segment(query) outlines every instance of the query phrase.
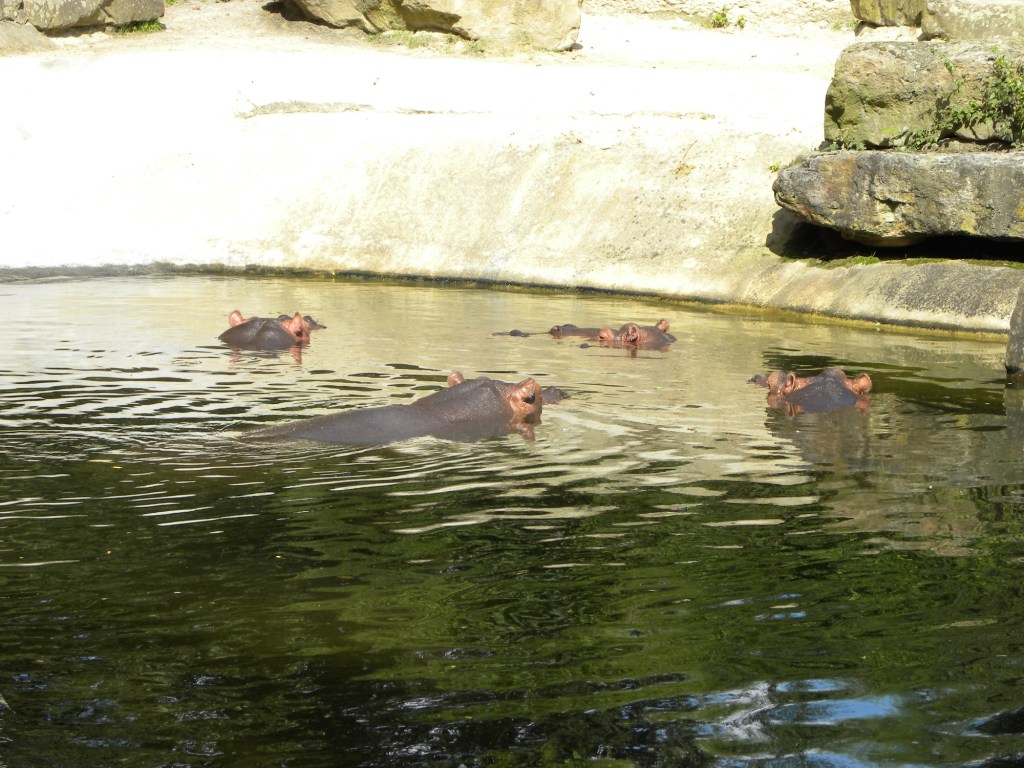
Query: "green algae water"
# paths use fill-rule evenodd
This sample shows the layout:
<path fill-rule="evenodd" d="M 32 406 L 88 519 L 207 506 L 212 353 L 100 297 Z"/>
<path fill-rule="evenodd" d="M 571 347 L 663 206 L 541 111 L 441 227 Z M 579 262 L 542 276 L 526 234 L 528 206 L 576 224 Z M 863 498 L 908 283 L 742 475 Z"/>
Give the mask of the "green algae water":
<path fill-rule="evenodd" d="M 274 279 L 151 277 L 3 283 L 5 353 L 0 368 L 0 759 L 2 766 L 728 766 L 882 766 L 1015 765 L 1024 749 L 1024 633 L 1024 408 L 1020 393 L 1002 387 L 1002 342 L 698 311 L 644 299 L 414 285 Z M 406 402 L 442 387 L 450 371 L 561 386 L 572 398 L 545 411 L 532 441 L 516 435 L 468 444 L 423 438 L 379 447 L 247 442 L 246 430 L 341 409 Z M 874 378 L 870 407 L 792 417 L 770 409 L 749 377 L 778 368 L 813 374 L 829 364 Z M 307 312 L 326 326 L 300 354 L 235 352 L 215 340 L 233 308 L 247 315 Z M 678 341 L 667 351 L 626 352 L 545 335 L 552 324 L 611 325 L 668 318 Z M 517 327 L 533 336 L 494 336 Z"/>

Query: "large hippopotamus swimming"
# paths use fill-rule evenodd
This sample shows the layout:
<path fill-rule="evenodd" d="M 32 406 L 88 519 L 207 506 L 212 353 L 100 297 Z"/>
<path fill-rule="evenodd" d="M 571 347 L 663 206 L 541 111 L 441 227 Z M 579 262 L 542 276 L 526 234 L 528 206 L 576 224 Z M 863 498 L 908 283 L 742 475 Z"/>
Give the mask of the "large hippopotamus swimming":
<path fill-rule="evenodd" d="M 768 388 L 767 402 L 773 408 L 784 410 L 790 415 L 827 412 L 843 407 L 856 406 L 863 409 L 871 403 L 866 396 L 872 389 L 872 382 L 869 376 L 863 373 L 850 379 L 843 370 L 837 367 L 830 367 L 813 377 L 799 377 L 791 372 L 775 371 L 766 376 L 756 375 L 748 382 Z"/>
<path fill-rule="evenodd" d="M 544 391 L 532 377 L 515 384 L 482 377 L 467 380 L 457 371 L 447 378 L 450 386 L 410 403 L 348 410 L 270 427 L 249 434 L 254 437 L 269 439 L 304 440 L 361 445 L 377 445 L 423 436 L 466 442 L 514 433 L 533 438 L 533 426 L 539 423 L 545 398 Z M 553 389 L 551 402 L 557 402 L 556 392 L 565 395 L 558 388 Z"/>
<path fill-rule="evenodd" d="M 276 318 L 253 317 L 247 318 L 235 309 L 228 317 L 230 327 L 217 338 L 226 344 L 237 349 L 262 350 L 268 351 L 289 349 L 308 345 L 311 331 L 325 328 L 308 315 L 304 316 L 297 312 L 294 316 L 281 315 Z"/>

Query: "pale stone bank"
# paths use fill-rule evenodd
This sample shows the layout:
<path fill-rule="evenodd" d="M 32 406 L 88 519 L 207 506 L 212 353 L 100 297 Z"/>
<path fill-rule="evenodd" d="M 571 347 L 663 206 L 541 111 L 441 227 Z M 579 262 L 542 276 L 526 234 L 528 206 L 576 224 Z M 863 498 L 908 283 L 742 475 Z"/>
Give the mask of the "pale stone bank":
<path fill-rule="evenodd" d="M 780 208 L 771 189 L 778 170 L 822 144 L 825 97 L 840 53 L 856 40 L 848 0 L 707 2 L 584 2 L 575 41 L 562 52 L 527 49 L 480 54 L 463 38 L 432 37 L 410 30 L 367 38 L 356 28 L 337 29 L 297 19 L 264 0 L 183 0 L 166 8 L 163 33 L 125 36 L 96 33 L 45 37 L 33 53 L 24 44 L 4 46 L 0 69 L 6 88 L 0 126 L 7 194 L 0 198 L 0 271 L 157 264 L 271 268 L 467 279 L 648 293 L 683 299 L 776 308 L 847 318 L 1006 333 L 1024 273 L 1001 264 L 958 261 L 819 262 L 844 247 Z M 702 25 L 712 13 L 727 25 L 716 29 Z"/>

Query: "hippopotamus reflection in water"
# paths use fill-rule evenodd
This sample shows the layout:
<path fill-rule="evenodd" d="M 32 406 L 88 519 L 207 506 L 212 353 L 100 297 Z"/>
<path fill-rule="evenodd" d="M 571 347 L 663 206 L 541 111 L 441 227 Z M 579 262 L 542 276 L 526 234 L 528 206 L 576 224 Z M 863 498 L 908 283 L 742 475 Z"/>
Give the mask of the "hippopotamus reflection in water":
<path fill-rule="evenodd" d="M 677 339 L 669 332 L 669 322 L 663 319 L 654 325 L 641 325 L 634 323 L 626 323 L 617 331 L 609 327 L 602 328 L 596 337 L 599 342 L 607 346 L 624 347 L 634 349 L 665 349 Z"/>
<path fill-rule="evenodd" d="M 251 435 L 261 438 L 307 440 L 362 445 L 378 445 L 423 436 L 466 442 L 515 433 L 532 440 L 534 425 L 540 423 L 544 396 L 542 389 L 532 377 L 513 384 L 482 377 L 467 380 L 457 371 L 449 377 L 449 388 L 437 391 L 411 403 L 349 410 L 259 430 Z"/>
<path fill-rule="evenodd" d="M 839 367 L 831 367 L 812 377 L 797 377 L 791 372 L 775 371 L 766 376 L 756 375 L 748 382 L 770 389 L 767 398 L 770 407 L 785 411 L 791 416 L 801 413 L 821 413 L 852 405 L 865 410 L 871 403 L 866 396 L 872 388 L 872 382 L 868 374 L 861 374 L 851 379 Z"/>
<path fill-rule="evenodd" d="M 285 350 L 308 345 L 311 331 L 325 328 L 309 316 L 297 313 L 293 316 L 281 315 L 276 318 L 266 318 L 258 317 L 246 318 L 236 309 L 229 315 L 228 322 L 231 327 L 218 337 L 222 342 L 239 349 L 264 350 Z"/>

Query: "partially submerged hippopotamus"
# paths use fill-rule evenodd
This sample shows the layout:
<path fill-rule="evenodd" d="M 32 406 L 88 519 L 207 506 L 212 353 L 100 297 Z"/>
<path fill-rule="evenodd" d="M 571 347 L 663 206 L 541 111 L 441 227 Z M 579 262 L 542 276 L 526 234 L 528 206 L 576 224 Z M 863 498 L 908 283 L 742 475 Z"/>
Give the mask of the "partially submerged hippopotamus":
<path fill-rule="evenodd" d="M 575 337 L 582 337 L 590 339 L 596 339 L 602 328 L 592 327 L 579 327 L 570 323 L 552 326 L 549 331 L 550 335 L 556 338 Z"/>
<path fill-rule="evenodd" d="M 571 397 L 566 391 L 554 386 L 548 386 L 541 389 L 542 397 L 542 402 L 547 405 L 556 404 Z M 451 386 L 464 383 L 465 381 L 463 374 L 457 370 L 448 376 L 447 383 Z M 507 386 L 511 385 L 507 382 L 492 380 L 497 384 Z"/>
<path fill-rule="evenodd" d="M 872 382 L 869 376 L 863 373 L 850 379 L 841 368 L 831 367 L 812 377 L 798 377 L 791 372 L 775 371 L 766 376 L 756 375 L 748 382 L 770 389 L 767 400 L 770 407 L 785 411 L 790 415 L 825 412 L 844 407 L 854 406 L 864 409 L 871 403 L 866 396 L 871 390 Z"/>
<path fill-rule="evenodd" d="M 669 320 L 663 319 L 654 325 L 643 325 L 631 322 L 624 324 L 617 330 L 610 327 L 580 327 L 570 323 L 552 326 L 549 332 L 554 338 L 581 337 L 599 342 L 604 345 L 634 349 L 664 349 L 677 339 L 669 333 Z"/>
<path fill-rule="evenodd" d="M 254 432 L 252 436 L 260 438 L 308 440 L 359 445 L 378 445 L 423 436 L 466 442 L 515 433 L 532 440 L 534 425 L 540 423 L 545 393 L 532 377 L 513 384 L 482 377 L 467 380 L 457 371 L 448 378 L 450 386 L 410 403 L 349 410 L 276 426 Z"/>
<path fill-rule="evenodd" d="M 258 317 L 246 318 L 236 309 L 229 315 L 228 322 L 231 327 L 219 336 L 219 340 L 235 348 L 258 350 L 281 350 L 308 345 L 311 331 L 326 328 L 308 315 L 304 316 L 297 312 L 293 317 L 283 314 L 276 318 L 268 318 Z"/>
<path fill-rule="evenodd" d="M 665 318 L 654 325 L 640 325 L 636 323 L 627 323 L 621 326 L 617 331 L 609 327 L 602 328 L 596 337 L 599 342 L 608 346 L 628 347 L 634 349 L 665 349 L 677 339 L 672 334 L 668 333 L 669 323 Z"/>

